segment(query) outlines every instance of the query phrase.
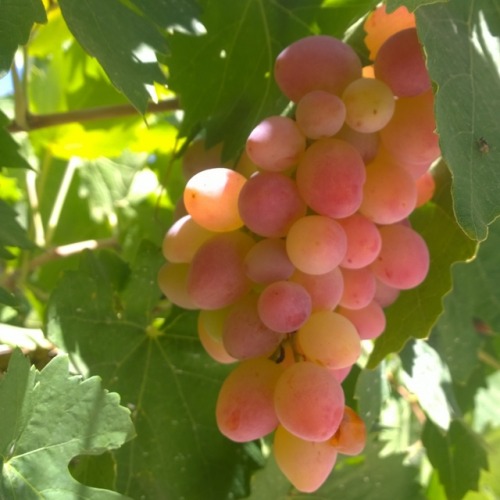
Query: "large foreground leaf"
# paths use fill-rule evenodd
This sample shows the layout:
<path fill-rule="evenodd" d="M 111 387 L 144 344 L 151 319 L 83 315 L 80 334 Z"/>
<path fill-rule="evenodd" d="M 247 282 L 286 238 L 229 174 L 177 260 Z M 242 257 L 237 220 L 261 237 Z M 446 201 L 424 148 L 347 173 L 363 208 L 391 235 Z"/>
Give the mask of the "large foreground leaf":
<path fill-rule="evenodd" d="M 119 396 L 102 389 L 100 381 L 96 376 L 83 381 L 80 376 L 68 376 L 68 356 L 61 356 L 54 359 L 40 372 L 30 369 L 29 364 L 19 351 L 15 351 L 5 377 L 0 383 L 0 499 L 21 498 L 25 500 L 44 498 L 57 499 L 77 498 L 101 500 L 126 498 L 115 492 L 87 487 L 73 479 L 68 470 L 70 460 L 80 454 L 96 454 L 120 446 L 135 435 L 128 410 L 119 406 Z"/>
<path fill-rule="evenodd" d="M 454 0 L 448 3 L 427 6 L 417 10 L 417 23 L 419 35 L 425 47 L 430 75 L 438 87 L 436 97 L 436 117 L 442 152 L 453 173 L 453 185 L 454 207 L 458 222 L 471 238 L 483 240 L 487 234 L 487 225 L 500 214 L 500 200 L 497 187 L 500 183 L 500 145 L 497 140 L 500 135 L 500 99 L 498 91 L 500 87 L 500 10 L 497 3 L 486 0 Z"/>
<path fill-rule="evenodd" d="M 66 274 L 54 292 L 49 303 L 47 329 L 50 338 L 69 352 L 76 365 L 93 374 L 101 375 L 107 387 L 120 393 L 125 404 L 131 408 L 138 437 L 116 454 L 118 470 L 117 488 L 135 498 L 205 500 L 223 500 L 233 491 L 243 495 L 245 453 L 242 447 L 230 442 L 221 435 L 216 426 L 214 412 L 218 389 L 227 369 L 210 361 L 200 348 L 196 332 L 196 314 L 179 312 L 170 317 L 168 327 L 160 332 L 150 325 L 151 309 L 158 301 L 160 294 L 156 284 L 156 273 L 163 260 L 157 247 L 147 245 L 142 247 L 130 275 L 123 271 L 123 262 L 104 253 L 98 258 L 89 253 L 81 263 L 80 270 Z"/>

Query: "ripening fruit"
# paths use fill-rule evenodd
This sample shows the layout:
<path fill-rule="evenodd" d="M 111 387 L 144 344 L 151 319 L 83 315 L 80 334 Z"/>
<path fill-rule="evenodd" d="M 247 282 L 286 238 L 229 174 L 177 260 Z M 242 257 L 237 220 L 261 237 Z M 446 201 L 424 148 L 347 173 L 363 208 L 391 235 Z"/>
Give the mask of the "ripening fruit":
<path fill-rule="evenodd" d="M 307 138 L 314 139 L 326 138 L 336 134 L 342 127 L 344 123 L 346 115 L 346 109 L 344 103 L 338 96 L 322 90 L 315 90 L 304 95 L 297 104 L 295 115 L 297 124 Z"/>
<path fill-rule="evenodd" d="M 208 333 L 204 325 L 200 314 L 198 317 L 198 327 L 197 329 L 199 340 L 207 354 L 214 360 L 222 364 L 229 364 L 237 361 L 236 359 L 229 355 L 224 347 L 220 339 L 218 341 Z"/>
<path fill-rule="evenodd" d="M 291 225 L 306 213 L 306 205 L 300 196 L 295 182 L 284 174 L 272 172 L 262 172 L 253 175 L 246 183 L 240 193 L 238 203 L 239 212 L 246 226 L 256 234 L 266 237 L 281 237 L 286 235 Z"/>
<path fill-rule="evenodd" d="M 306 146 L 306 141 L 305 137 L 298 127 L 295 121 L 290 118 L 283 116 L 272 116 L 263 120 L 253 129 L 248 138 L 246 144 L 246 151 L 251 160 L 257 165 L 265 170 L 277 172 L 283 171 L 293 166 L 297 163 L 304 151 Z"/>
<path fill-rule="evenodd" d="M 434 194 L 436 186 L 434 177 L 430 171 L 426 171 L 423 175 L 416 179 L 417 194 L 417 198 L 416 207 L 419 207 L 431 200 Z"/>
<path fill-rule="evenodd" d="M 226 319 L 232 306 L 228 306 L 221 309 L 214 309 L 210 310 L 206 309 L 201 309 L 198 316 L 199 324 L 202 324 L 205 331 L 209 335 L 217 341 L 222 343 L 222 336 Z"/>
<path fill-rule="evenodd" d="M 366 164 L 373 160 L 378 152 L 380 140 L 378 133 L 363 133 L 354 130 L 347 125 L 346 124 L 335 136 L 335 138 L 343 140 L 352 145 L 358 152 L 361 156 L 364 163 Z"/>
<path fill-rule="evenodd" d="M 345 105 L 346 113 L 346 122 L 353 130 L 364 133 L 372 133 L 380 130 L 387 125 L 393 115 L 395 107 L 395 101 L 393 93 L 389 87 L 383 82 L 377 79 L 371 78 L 361 78 L 350 83 L 344 91 L 342 95 L 342 99 Z"/>
<path fill-rule="evenodd" d="M 340 306 L 352 309 L 359 309 L 365 307 L 372 301 L 375 294 L 376 286 L 375 276 L 369 268 L 365 267 L 358 269 L 342 269 L 342 272 L 344 284 L 344 290 L 340 302 Z"/>
<path fill-rule="evenodd" d="M 188 180 L 196 174 L 202 171 L 213 168 L 224 166 L 221 158 L 222 148 L 222 142 L 212 147 L 207 148 L 204 139 L 196 139 L 188 146 L 182 158 L 182 172 L 185 179 Z"/>
<path fill-rule="evenodd" d="M 374 63 L 374 69 L 376 78 L 382 80 L 391 90 L 394 95 L 398 97 L 410 97 L 419 95 L 431 89 L 431 81 L 425 63 L 423 51 L 418 38 L 416 28 L 408 28 L 393 35 L 381 46 Z"/>
<path fill-rule="evenodd" d="M 251 287 L 251 283 L 246 275 L 244 262 L 245 256 L 254 243 L 251 237 L 239 231 L 217 234 L 203 244 L 198 250 L 193 258 L 189 272 L 187 287 L 189 295 L 195 304 L 201 309 L 219 309 L 234 303 L 246 294 Z"/>
<path fill-rule="evenodd" d="M 338 451 L 328 442 L 313 442 L 301 439 L 287 431 L 283 426 L 279 425 L 275 431 L 273 448 L 274 454 L 277 464 L 282 472 L 297 490 L 306 493 L 315 492 L 327 479 L 335 464 Z"/>
<path fill-rule="evenodd" d="M 378 279 L 376 279 L 376 289 L 374 299 L 382 308 L 386 308 L 393 304 L 396 301 L 400 294 L 400 290 L 384 283 Z"/>
<path fill-rule="evenodd" d="M 290 100 L 297 102 L 306 94 L 314 90 L 323 90 L 332 94 L 339 95 L 350 82 L 361 76 L 361 62 L 355 51 L 351 47 L 340 40 L 326 35 L 318 35 L 303 38 L 291 44 L 280 53 L 275 61 L 274 74 L 275 79 L 280 89 Z"/>
<path fill-rule="evenodd" d="M 349 309 L 341 307 L 337 308 L 337 312 L 350 320 L 355 327 L 361 340 L 372 339 L 376 338 L 382 334 L 385 329 L 386 323 L 385 313 L 379 303 L 374 300 L 364 307 L 359 309 Z"/>
<path fill-rule="evenodd" d="M 160 289 L 169 301 L 176 305 L 185 309 L 197 309 L 198 307 L 188 293 L 187 286 L 188 275 L 190 270 L 189 264 L 181 263 L 165 263 L 160 269 L 158 273 L 158 284 Z"/>
<path fill-rule="evenodd" d="M 186 184 L 183 197 L 186 210 L 199 225 L 211 231 L 218 232 L 232 231 L 241 227 L 243 223 L 238 210 L 238 198 L 241 190 L 246 181 L 244 176 L 232 170 L 220 167 L 202 171 L 192 177 Z"/>
<path fill-rule="evenodd" d="M 331 218 L 320 215 L 310 215 L 298 219 L 290 228 L 286 241 L 286 247 L 289 258 L 296 268 L 305 273 L 312 274 L 322 274 L 330 272 L 339 265 L 346 253 L 347 243 L 346 235 L 340 224 Z"/>
<path fill-rule="evenodd" d="M 355 327 L 347 318 L 333 311 L 319 311 L 312 314 L 302 327 L 298 331 L 297 336 L 297 340 L 301 350 L 308 360 L 325 367 L 329 369 L 337 370 L 354 364 L 357 360 L 361 352 L 361 346 L 359 337 Z"/>
<path fill-rule="evenodd" d="M 367 435 L 366 430 L 366 426 L 364 422 L 354 410 L 347 406 L 346 406 L 342 420 L 338 430 L 331 440 L 329 442 L 337 451 L 339 453 L 346 455 L 357 455 L 362 452 L 366 444 L 366 439 Z"/>
<path fill-rule="evenodd" d="M 424 281 L 428 271 L 430 258 L 427 246 L 423 238 L 413 229 L 402 224 L 395 224 L 380 227 L 380 231 L 382 238 L 382 248 L 375 262 L 370 266 L 377 278 L 384 283 L 400 290 L 414 288 Z"/>
<path fill-rule="evenodd" d="M 273 398 L 276 383 L 283 370 L 280 366 L 266 358 L 257 358 L 242 362 L 230 373 L 223 383 L 218 396 L 216 407 L 216 420 L 221 433 L 230 439 L 237 442 L 245 442 L 260 438 L 272 432 L 279 423 L 274 408 Z"/>
<path fill-rule="evenodd" d="M 359 152 L 349 143 L 339 139 L 330 138 L 316 141 L 306 151 L 297 167 L 296 180 L 299 191 L 308 206 L 319 214 L 335 218 L 342 218 L 353 214 L 360 206 L 363 194 L 363 186 L 366 176 L 364 162 Z"/>
<path fill-rule="evenodd" d="M 308 361 L 300 361 L 288 367 L 282 372 L 275 387 L 274 398 L 276 415 L 283 427 L 296 436 L 306 440 L 319 442 L 329 440 L 338 429 L 344 410 L 344 395 L 341 385 L 327 369 Z"/>

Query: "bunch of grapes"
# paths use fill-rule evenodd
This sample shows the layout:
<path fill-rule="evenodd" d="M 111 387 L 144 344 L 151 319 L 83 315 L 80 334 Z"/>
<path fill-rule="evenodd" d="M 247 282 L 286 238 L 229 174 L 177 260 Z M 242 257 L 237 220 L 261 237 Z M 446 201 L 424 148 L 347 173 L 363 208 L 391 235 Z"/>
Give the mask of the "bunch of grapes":
<path fill-rule="evenodd" d="M 257 125 L 249 135 L 241 168 L 233 169 L 221 166 L 202 170 L 187 180 L 183 200 L 187 214 L 179 218 L 165 235 L 163 249 L 167 262 L 159 272 L 159 284 L 172 303 L 188 309 L 199 309 L 198 337 L 210 356 L 221 363 L 240 362 L 221 386 L 215 410 L 219 430 L 237 443 L 258 439 L 274 431 L 274 454 L 279 467 L 296 488 L 307 493 L 316 490 L 330 474 L 338 454 L 356 455 L 365 447 L 366 429 L 360 417 L 346 405 L 341 383 L 361 354 L 361 341 L 378 337 L 385 328 L 384 308 L 395 301 L 400 291 L 418 286 L 427 275 L 430 254 L 422 237 L 410 226 L 408 215 L 432 196 L 433 182 L 428 169 L 440 154 L 433 115 L 433 95 L 412 15 L 401 8 L 390 16 L 381 7 L 365 23 L 367 45 L 374 65 L 365 69 L 352 47 L 330 36 L 310 36 L 291 44 L 276 57 L 274 76 L 281 91 L 295 104 L 294 116 L 270 116 Z"/>

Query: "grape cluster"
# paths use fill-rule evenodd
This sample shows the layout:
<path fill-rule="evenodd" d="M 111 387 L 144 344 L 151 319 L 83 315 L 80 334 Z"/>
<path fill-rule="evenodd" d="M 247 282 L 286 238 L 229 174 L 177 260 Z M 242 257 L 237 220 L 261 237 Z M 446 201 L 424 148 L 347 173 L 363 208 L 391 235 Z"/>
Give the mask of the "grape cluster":
<path fill-rule="evenodd" d="M 418 286 L 427 275 L 430 254 L 422 237 L 410 226 L 408 215 L 432 196 L 433 182 L 428 168 L 440 155 L 433 114 L 433 95 L 412 15 L 402 8 L 389 15 L 380 7 L 365 23 L 367 45 L 374 65 L 364 68 L 352 47 L 330 36 L 310 36 L 291 44 L 276 57 L 274 76 L 281 91 L 295 104 L 295 116 L 270 116 L 259 123 L 248 136 L 245 154 L 235 170 L 202 162 L 203 169 L 196 174 L 191 164 L 183 198 L 186 214 L 178 219 L 165 235 L 163 250 L 167 262 L 159 272 L 159 284 L 172 303 L 188 309 L 199 309 L 198 334 L 208 354 L 221 363 L 240 361 L 221 386 L 216 408 L 217 425 L 223 434 L 238 443 L 257 439 L 275 431 L 273 448 L 277 463 L 295 487 L 304 492 L 316 491 L 332 470 L 338 453 L 355 455 L 363 449 L 366 433 L 362 419 L 346 405 L 341 383 L 361 354 L 361 341 L 378 337 L 385 328 L 384 308 L 396 301 L 400 291 Z"/>

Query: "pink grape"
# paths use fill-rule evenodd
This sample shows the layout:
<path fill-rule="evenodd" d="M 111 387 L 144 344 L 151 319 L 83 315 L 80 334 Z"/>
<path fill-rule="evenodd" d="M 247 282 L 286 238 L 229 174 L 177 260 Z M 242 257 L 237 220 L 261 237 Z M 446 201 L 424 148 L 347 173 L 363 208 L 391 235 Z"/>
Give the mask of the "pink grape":
<path fill-rule="evenodd" d="M 215 233 L 204 228 L 195 222 L 190 215 L 185 215 L 176 221 L 167 232 L 163 240 L 162 248 L 164 257 L 170 262 L 187 263 L 191 261 L 198 248 L 207 240 L 215 234 Z"/>
<path fill-rule="evenodd" d="M 188 293 L 187 284 L 188 276 L 190 269 L 189 264 L 181 263 L 165 263 L 160 269 L 158 273 L 158 284 L 160 289 L 170 302 L 185 309 L 198 309 L 197 305 L 193 300 Z"/>
<path fill-rule="evenodd" d="M 360 454 L 363 450 L 366 444 L 367 433 L 365 423 L 354 410 L 346 406 L 342 420 L 338 430 L 334 436 L 329 442 L 339 453 L 352 456 Z"/>
<path fill-rule="evenodd" d="M 218 396 L 216 407 L 216 420 L 221 433 L 230 439 L 237 442 L 245 442 L 260 438 L 272 432 L 279 423 L 275 412 L 273 400 L 275 387 L 282 370 L 277 364 L 265 358 L 257 358 L 242 362 L 230 373 L 223 383 Z"/>
<path fill-rule="evenodd" d="M 378 151 L 380 141 L 378 133 L 364 133 L 354 130 L 347 125 L 344 126 L 335 136 L 335 138 L 343 140 L 351 144 L 360 154 L 365 164 L 368 163 L 374 159 Z"/>
<path fill-rule="evenodd" d="M 352 369 L 353 365 L 351 365 L 343 368 L 337 369 L 329 369 L 329 372 L 337 379 L 339 383 L 342 383 L 348 376 Z"/>
<path fill-rule="evenodd" d="M 239 231 L 217 234 L 203 244 L 193 257 L 188 277 L 188 292 L 193 301 L 199 308 L 208 309 L 219 309 L 234 303 L 249 291 L 251 283 L 246 275 L 244 261 L 246 254 L 254 243 L 251 237 Z"/>
<path fill-rule="evenodd" d="M 335 135 L 342 127 L 344 123 L 346 115 L 346 111 L 344 103 L 338 96 L 322 90 L 315 90 L 304 95 L 298 102 L 295 115 L 296 121 L 305 136 L 311 139 L 317 139 L 329 137 Z"/>
<path fill-rule="evenodd" d="M 213 338 L 217 341 L 221 343 L 224 326 L 228 315 L 231 309 L 231 306 L 228 306 L 221 309 L 211 309 L 213 310 L 204 309 L 200 310 L 199 315 L 199 323 L 202 324 L 206 332 Z"/>
<path fill-rule="evenodd" d="M 417 199 L 417 190 L 415 182 L 407 171 L 396 163 L 385 151 L 381 150 L 376 158 L 366 168 L 366 181 L 363 188 L 364 198 L 358 211 L 377 224 L 391 224 L 405 219 L 415 208 Z"/>
<path fill-rule="evenodd" d="M 378 279 L 376 279 L 376 289 L 374 299 L 382 308 L 386 308 L 392 304 L 396 301 L 400 294 L 400 290 L 384 283 Z"/>
<path fill-rule="evenodd" d="M 244 176 L 231 169 L 222 168 L 214 168 L 200 172 L 192 177 L 186 184 L 183 197 L 186 210 L 199 225 L 211 231 L 220 232 L 230 231 L 240 228 L 243 224 L 238 209 L 238 196 L 246 180 Z"/>
<path fill-rule="evenodd" d="M 207 354 L 214 360 L 222 364 L 228 364 L 236 362 L 237 360 L 228 354 L 222 343 L 220 339 L 216 340 L 214 337 L 209 334 L 199 316 L 198 317 L 198 328 L 197 328 L 199 340 Z"/>
<path fill-rule="evenodd" d="M 342 218 L 353 214 L 360 206 L 363 194 L 363 186 L 366 176 L 365 167 L 360 154 L 352 145 L 345 141 L 338 139 L 330 138 L 316 141 L 306 151 L 297 167 L 296 180 L 299 191 L 308 206 L 319 214 L 335 218 Z"/>
<path fill-rule="evenodd" d="M 278 238 L 266 238 L 256 243 L 249 251 L 246 256 L 245 261 L 246 274 L 253 282 L 263 284 L 268 284 L 276 281 L 288 279 L 293 273 L 295 268 L 289 259 L 286 250 L 285 240 Z"/>
<path fill-rule="evenodd" d="M 331 446 L 329 442 L 316 442 L 304 440 L 287 431 L 283 426 L 279 425 L 275 431 L 273 447 L 274 455 L 278 466 L 283 473 L 296 489 L 305 493 L 310 493 L 315 491 L 326 481 L 336 462 L 337 454 L 338 453 L 335 447 Z"/>
<path fill-rule="evenodd" d="M 327 369 L 308 361 L 300 361 L 286 368 L 280 376 L 276 384 L 274 395 L 275 410 L 280 423 L 283 427 L 296 436 L 303 439 L 318 442 L 325 441 L 331 438 L 337 430 L 340 424 L 344 409 L 344 394 L 340 384 Z"/>
<path fill-rule="evenodd" d="M 342 92 L 349 82 L 361 76 L 361 61 L 355 52 L 350 46 L 335 38 L 324 35 L 317 35 L 303 38 L 291 44 L 280 53 L 275 61 L 274 72 L 275 79 L 280 89 L 290 100 L 297 102 L 306 94 L 314 90 L 322 90 L 338 95 Z"/>
<path fill-rule="evenodd" d="M 385 313 L 379 303 L 374 300 L 366 306 L 360 309 L 351 309 L 340 307 L 337 310 L 338 313 L 349 319 L 356 328 L 357 331 L 361 340 L 372 339 L 376 338 L 382 334 L 385 329 L 386 323 Z"/>
<path fill-rule="evenodd" d="M 240 360 L 271 355 L 276 349 L 282 340 L 284 335 L 268 328 L 262 321 L 259 316 L 257 306 L 257 297 L 252 294 L 246 296 L 231 307 L 224 324 L 222 340 L 226 351 L 233 357 Z"/>
<path fill-rule="evenodd" d="M 436 186 L 434 178 L 431 172 L 427 170 L 420 178 L 416 179 L 417 195 L 417 201 L 416 206 L 419 207 L 431 200 L 434 194 Z"/>
<path fill-rule="evenodd" d="M 296 330 L 302 326 L 311 314 L 312 305 L 311 298 L 306 289 L 297 283 L 289 281 L 277 281 L 267 286 L 261 293 L 258 300 L 258 314 L 264 324 L 269 328 L 275 331 L 283 333 L 290 333 Z"/>
<path fill-rule="evenodd" d="M 329 272 L 324 274 L 316 275 L 307 274 L 300 271 L 296 270 L 290 279 L 294 282 L 298 283 L 304 287 L 311 297 L 312 303 L 312 311 L 325 310 L 333 310 L 339 304 L 343 291 L 343 278 L 340 268 L 336 267 Z"/>
<path fill-rule="evenodd" d="M 344 257 L 340 264 L 342 267 L 350 269 L 358 269 L 366 266 L 372 263 L 377 256 L 381 248 L 381 237 L 377 227 L 374 223 L 361 214 L 356 213 L 349 217 L 338 220 L 345 232 L 347 240 L 347 249 Z"/>
<path fill-rule="evenodd" d="M 364 307 L 372 301 L 375 294 L 376 286 L 375 276 L 371 270 L 365 267 L 366 268 L 354 269 L 343 269 L 342 272 L 344 283 L 344 291 L 340 301 L 341 306 L 352 309 L 359 309 Z"/>
<path fill-rule="evenodd" d="M 319 311 L 312 314 L 302 327 L 298 330 L 297 337 L 297 341 L 301 350 L 308 360 L 323 366 L 329 369 L 337 370 L 351 365 L 356 362 L 361 352 L 360 340 L 355 327 L 347 318 L 333 311 Z"/>
<path fill-rule="evenodd" d="M 346 253 L 347 243 L 346 235 L 340 224 L 331 218 L 319 215 L 310 215 L 298 219 L 290 228 L 286 241 L 287 252 L 290 259 L 297 269 L 307 274 L 324 274 L 329 272 L 339 265 Z"/>
<path fill-rule="evenodd" d="M 238 202 L 239 212 L 244 222 L 249 229 L 260 236 L 271 237 L 281 237 L 286 235 L 291 225 L 306 213 L 306 205 L 300 196 L 296 185 L 292 179 L 280 173 L 262 172 L 254 175 L 249 179 L 241 191 Z"/>
<path fill-rule="evenodd" d="M 360 78 L 350 83 L 344 91 L 342 97 L 346 110 L 346 123 L 353 129 L 359 132 L 366 133 L 372 133 L 380 130 L 387 125 L 393 115 L 395 107 L 395 100 L 390 88 L 386 84 L 379 80 L 372 78 Z"/>
<path fill-rule="evenodd" d="M 393 35 L 381 46 L 374 63 L 375 76 L 387 84 L 395 95 L 399 97 L 409 97 L 419 95 L 431 89 L 431 81 L 426 67 L 423 50 L 419 41 L 416 28 L 412 27 L 398 32 Z"/>
<path fill-rule="evenodd" d="M 283 116 L 272 116 L 263 120 L 253 129 L 248 138 L 246 144 L 246 151 L 251 160 L 262 169 L 276 172 L 283 171 L 296 164 L 305 150 L 306 145 L 306 141 L 305 137 L 298 127 L 295 121 L 290 118 Z"/>
<path fill-rule="evenodd" d="M 424 240 L 416 231 L 402 224 L 391 225 L 380 227 L 382 239 L 382 248 L 380 254 L 371 266 L 371 268 L 378 279 L 384 283 L 395 288 L 402 289 L 409 289 L 418 286 L 426 277 L 429 267 L 430 258 L 428 249 Z"/>

